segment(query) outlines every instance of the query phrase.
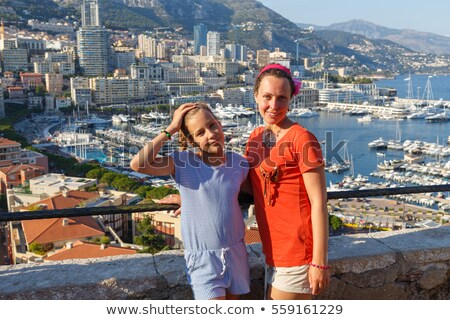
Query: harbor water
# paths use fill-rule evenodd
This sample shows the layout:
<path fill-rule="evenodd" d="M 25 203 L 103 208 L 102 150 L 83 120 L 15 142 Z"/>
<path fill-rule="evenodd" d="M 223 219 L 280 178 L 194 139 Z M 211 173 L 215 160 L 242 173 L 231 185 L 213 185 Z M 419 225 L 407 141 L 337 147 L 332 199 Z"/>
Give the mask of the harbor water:
<path fill-rule="evenodd" d="M 294 118 L 298 123 L 312 132 L 321 143 L 325 141 L 327 133 L 331 134 L 332 142 L 328 141 L 334 149 L 340 141 L 347 141 L 348 153 L 353 161 L 353 171 L 354 175 L 360 174 L 368 177 L 372 172 L 377 170 L 378 157 L 379 151 L 368 147 L 370 142 L 381 137 L 385 140 L 396 140 L 400 134 L 402 140 L 417 140 L 425 142 L 447 145 L 447 140 L 450 133 L 450 122 L 443 122 L 431 123 L 421 119 L 388 120 L 374 119 L 370 122 L 357 122 L 358 117 L 338 112 L 319 111 L 319 116 L 307 118 Z M 450 76 L 434 76 L 430 78 L 426 75 L 411 75 L 413 86 L 424 88 L 428 79 L 430 79 L 433 96 L 435 100 L 443 99 L 445 101 L 450 101 Z M 399 98 L 407 98 L 407 79 L 409 75 L 401 75 L 393 79 L 387 79 L 376 81 L 377 87 L 388 87 L 397 89 Z M 383 159 L 403 159 L 403 150 L 383 150 L 384 155 Z M 335 183 L 341 181 L 345 175 L 350 174 L 349 170 L 339 173 L 327 173 L 327 182 Z M 241 126 L 246 126 L 250 120 L 255 125 L 256 117 L 238 119 L 236 123 Z M 122 125 L 114 127 L 119 130 L 133 132 L 132 125 Z M 425 161 L 435 161 L 438 159 L 428 156 Z M 376 178 L 370 177 L 371 181 L 375 182 L 380 181 Z M 343 156 L 344 150 L 339 150 L 339 154 Z M 444 158 L 438 160 L 449 161 Z"/>

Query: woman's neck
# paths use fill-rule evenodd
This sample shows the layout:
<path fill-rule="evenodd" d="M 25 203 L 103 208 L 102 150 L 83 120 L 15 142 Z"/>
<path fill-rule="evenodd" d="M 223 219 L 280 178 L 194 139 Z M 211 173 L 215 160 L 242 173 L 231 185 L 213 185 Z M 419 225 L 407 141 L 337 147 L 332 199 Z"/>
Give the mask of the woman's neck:
<path fill-rule="evenodd" d="M 278 136 L 283 130 L 289 128 L 292 124 L 293 122 L 286 116 L 285 118 L 278 123 L 277 124 L 267 125 L 265 128 L 270 130 Z"/>

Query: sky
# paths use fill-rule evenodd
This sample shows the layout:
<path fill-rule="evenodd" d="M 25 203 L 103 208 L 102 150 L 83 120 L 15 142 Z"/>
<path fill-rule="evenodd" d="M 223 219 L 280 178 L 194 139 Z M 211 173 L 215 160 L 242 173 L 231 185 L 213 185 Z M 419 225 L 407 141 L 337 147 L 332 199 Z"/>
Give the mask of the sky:
<path fill-rule="evenodd" d="M 278 13 L 293 22 L 323 26 L 327 26 L 334 23 L 345 22 L 354 19 L 360 19 L 368 21 L 378 25 L 395 29 L 411 29 L 424 32 L 429 32 L 450 37 L 450 1 L 434 0 L 422 1 L 416 0 L 321 0 L 316 1 L 310 0 L 259 0 L 262 4 Z"/>

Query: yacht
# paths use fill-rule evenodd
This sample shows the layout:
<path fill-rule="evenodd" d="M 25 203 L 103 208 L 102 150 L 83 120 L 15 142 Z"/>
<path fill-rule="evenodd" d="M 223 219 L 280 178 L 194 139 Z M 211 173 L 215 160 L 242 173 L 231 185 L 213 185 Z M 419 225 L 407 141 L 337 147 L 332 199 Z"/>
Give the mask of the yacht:
<path fill-rule="evenodd" d="M 443 111 L 445 112 L 440 113 L 425 117 L 425 120 L 428 122 L 443 122 L 450 121 L 450 115 L 447 111 Z"/>
<path fill-rule="evenodd" d="M 366 115 L 357 119 L 358 122 L 371 122 L 372 120 L 372 119 L 371 115 Z"/>
<path fill-rule="evenodd" d="M 394 170 L 398 169 L 403 165 L 405 161 L 400 159 L 396 159 L 392 160 L 385 160 L 377 165 L 377 168 L 380 170 Z"/>
<path fill-rule="evenodd" d="M 290 116 L 296 118 L 307 118 L 312 117 L 319 116 L 319 113 L 306 108 L 295 108 L 288 112 L 288 116 Z"/>
<path fill-rule="evenodd" d="M 374 149 L 387 149 L 388 143 L 381 137 L 373 141 L 368 143 L 369 148 Z"/>

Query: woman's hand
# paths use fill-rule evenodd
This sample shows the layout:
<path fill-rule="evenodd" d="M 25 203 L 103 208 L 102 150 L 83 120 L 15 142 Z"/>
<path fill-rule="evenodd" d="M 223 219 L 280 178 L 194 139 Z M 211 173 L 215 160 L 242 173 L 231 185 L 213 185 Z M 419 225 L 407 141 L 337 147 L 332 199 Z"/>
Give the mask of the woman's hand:
<path fill-rule="evenodd" d="M 311 266 L 309 268 L 308 274 L 310 286 L 313 295 L 317 295 L 324 291 L 328 286 L 329 284 L 329 277 L 330 279 L 329 270 L 327 269 L 321 269 Z"/>
<path fill-rule="evenodd" d="M 184 118 L 185 114 L 196 107 L 196 103 L 185 103 L 187 104 L 183 104 L 175 110 L 172 120 L 171 124 L 167 127 L 167 132 L 168 130 L 170 134 L 173 134 L 177 132 L 180 128 Z"/>
<path fill-rule="evenodd" d="M 180 206 L 176 211 L 175 209 L 174 216 L 176 217 L 181 214 L 181 198 L 179 194 L 170 194 L 165 197 L 157 201 L 159 202 L 156 203 L 161 204 L 176 204 Z"/>

